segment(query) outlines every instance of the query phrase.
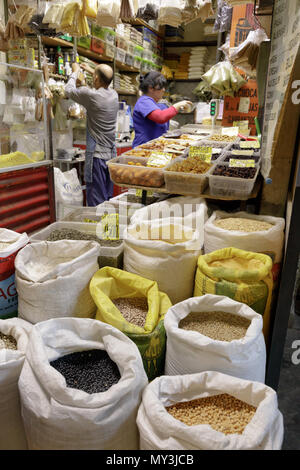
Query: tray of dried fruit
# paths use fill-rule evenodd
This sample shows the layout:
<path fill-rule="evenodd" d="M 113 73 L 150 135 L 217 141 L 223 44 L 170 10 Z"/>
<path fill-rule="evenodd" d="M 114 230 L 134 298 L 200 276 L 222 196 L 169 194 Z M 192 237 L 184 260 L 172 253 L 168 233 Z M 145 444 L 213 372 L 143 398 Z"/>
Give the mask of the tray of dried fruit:
<path fill-rule="evenodd" d="M 228 196 L 243 197 L 250 195 L 254 187 L 255 182 L 259 173 L 259 164 L 255 164 L 255 167 L 230 167 L 229 163 L 221 162 L 217 162 L 209 175 L 209 184 L 210 194 L 214 196 Z"/>
<path fill-rule="evenodd" d="M 184 159 L 183 158 L 179 158 L 167 165 L 163 170 L 166 189 L 167 190 L 173 193 L 187 194 L 191 194 L 199 195 L 203 193 L 208 184 L 208 176 L 214 165 L 212 163 L 208 163 L 201 160 L 197 157 L 191 156 Z"/>
<path fill-rule="evenodd" d="M 148 158 L 146 158 L 121 155 L 109 161 L 108 162 L 108 166 L 111 180 L 116 184 L 124 184 L 148 187 L 160 187 L 164 185 L 164 179 L 163 168 L 147 167 Z"/>

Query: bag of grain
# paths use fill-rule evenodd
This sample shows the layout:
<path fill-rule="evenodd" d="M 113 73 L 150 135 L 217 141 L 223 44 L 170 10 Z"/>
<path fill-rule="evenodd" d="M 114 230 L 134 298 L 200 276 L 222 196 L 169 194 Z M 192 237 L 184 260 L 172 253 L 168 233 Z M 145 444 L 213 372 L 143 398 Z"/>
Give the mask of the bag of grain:
<path fill-rule="evenodd" d="M 282 415 L 278 408 L 277 395 L 273 389 L 261 383 L 237 378 L 232 376 L 213 371 L 200 372 L 202 373 L 172 376 L 161 376 L 150 383 L 143 392 L 142 402 L 138 412 L 137 423 L 140 434 L 140 450 L 280 450 L 282 445 L 284 432 Z"/>
<path fill-rule="evenodd" d="M 143 221 L 150 221 L 166 219 L 174 219 L 184 225 L 193 229 L 197 229 L 203 238 L 200 244 L 204 244 L 204 227 L 207 220 L 207 205 L 204 199 L 198 197 L 180 196 L 178 197 L 174 197 L 146 206 L 136 211 L 131 218 L 131 225 Z"/>
<path fill-rule="evenodd" d="M 61 318 L 39 323 L 33 326 L 28 345 L 25 362 L 20 377 L 19 384 L 22 412 L 29 450 L 135 450 L 139 448 L 136 418 L 141 399 L 142 392 L 148 382 L 139 351 L 134 343 L 115 327 L 93 319 Z"/>
<path fill-rule="evenodd" d="M 21 234 L 4 228 L 0 228 L 0 319 L 15 317 L 18 315 L 18 297 L 15 285 L 15 259 L 20 249 L 21 249 L 28 243 L 29 239 L 26 233 Z"/>
<path fill-rule="evenodd" d="M 89 283 L 95 272 L 99 269 L 98 262 L 98 257 L 100 253 L 100 245 L 94 241 L 61 240 L 53 242 L 42 241 L 28 245 L 19 252 L 15 260 L 16 274 L 16 283 L 19 299 L 19 316 L 24 319 L 34 324 L 51 318 L 77 316 L 82 317 L 93 317 L 96 311 L 96 306 L 89 292 Z"/>
<path fill-rule="evenodd" d="M 233 247 L 229 247 L 212 252 L 206 255 L 199 256 L 197 270 L 195 278 L 194 298 L 206 294 L 223 295 L 248 305 L 256 312 L 263 316 L 263 332 L 267 343 L 270 325 L 270 309 L 272 297 L 273 282 L 272 273 L 272 259 L 267 255 L 261 254 L 238 249 Z"/>
<path fill-rule="evenodd" d="M 83 192 L 78 176 L 77 169 L 73 168 L 72 170 L 63 172 L 58 168 L 54 168 L 54 176 L 55 192 L 56 208 L 57 220 L 62 219 L 65 214 L 66 216 L 66 211 L 64 210 L 64 206 L 83 206 Z"/>
<path fill-rule="evenodd" d="M 233 247 L 248 251 L 261 253 L 271 256 L 273 263 L 273 280 L 276 281 L 279 275 L 284 241 L 284 234 L 285 220 L 282 218 L 263 215 L 257 215 L 244 212 L 229 213 L 222 211 L 215 211 L 204 225 L 204 253 L 206 254 L 227 247 Z"/>
<path fill-rule="evenodd" d="M 194 230 L 178 222 L 171 219 L 160 219 L 162 220 L 144 221 L 130 225 L 124 232 L 124 270 L 137 274 L 143 277 L 157 282 L 159 290 L 167 294 L 173 304 L 186 299 L 192 296 L 197 260 L 201 253 L 202 245 L 202 237 L 198 230 Z"/>
<path fill-rule="evenodd" d="M 137 346 L 141 354 L 145 370 L 150 381 L 164 372 L 165 358 L 166 336 L 164 326 L 164 315 L 172 305 L 167 295 L 159 291 L 157 283 L 134 274 L 116 268 L 104 267 L 97 272 L 93 277 L 90 284 L 90 292 L 97 307 L 96 319 L 114 326 L 127 335 Z"/>
<path fill-rule="evenodd" d="M 18 382 L 25 358 L 25 354 L 28 341 L 28 336 L 32 328 L 31 324 L 19 318 L 12 318 L 10 319 L 0 320 L 0 424 L 0 450 L 27 450 L 27 444 L 24 427 L 21 414 L 21 407 L 18 386 Z"/>
<path fill-rule="evenodd" d="M 188 299 L 175 305 L 168 310 L 164 320 L 167 337 L 167 345 L 165 369 L 165 375 L 173 375 L 190 374 L 210 370 L 249 380 L 264 382 L 265 378 L 266 352 L 265 342 L 262 332 L 262 317 L 246 305 L 224 296 L 212 295 L 207 294 L 201 297 L 196 297 Z"/>

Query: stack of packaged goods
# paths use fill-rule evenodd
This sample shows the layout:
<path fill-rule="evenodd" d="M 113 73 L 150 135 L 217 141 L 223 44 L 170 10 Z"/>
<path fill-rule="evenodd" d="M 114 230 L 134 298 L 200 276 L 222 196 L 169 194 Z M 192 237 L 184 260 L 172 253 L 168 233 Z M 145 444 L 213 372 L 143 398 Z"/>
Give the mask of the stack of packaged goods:
<path fill-rule="evenodd" d="M 190 56 L 191 56 L 190 52 L 183 52 L 180 57 L 180 61 L 174 76 L 175 79 L 187 79 L 189 78 L 189 74 L 188 70 L 189 68 Z"/>
<path fill-rule="evenodd" d="M 136 88 L 133 83 L 132 79 L 133 78 L 129 76 L 124 74 L 116 73 L 115 76 L 115 87 L 117 90 L 121 90 L 125 92 L 134 93 L 136 93 Z"/>
<path fill-rule="evenodd" d="M 199 80 L 204 73 L 205 71 L 205 64 L 207 59 L 208 53 L 208 48 L 206 47 L 194 47 L 191 52 L 188 69 L 188 78 L 190 79 L 199 78 Z"/>

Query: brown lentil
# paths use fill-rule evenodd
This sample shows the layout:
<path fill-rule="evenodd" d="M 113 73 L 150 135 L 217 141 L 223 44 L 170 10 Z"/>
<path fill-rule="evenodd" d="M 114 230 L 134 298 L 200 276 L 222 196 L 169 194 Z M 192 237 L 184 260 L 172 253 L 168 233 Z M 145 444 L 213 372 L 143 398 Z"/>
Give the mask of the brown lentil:
<path fill-rule="evenodd" d="M 227 312 L 215 311 L 210 312 L 192 312 L 185 318 L 179 322 L 179 328 L 186 330 L 196 331 L 215 340 L 231 342 L 231 341 L 240 339 L 244 337 L 250 324 L 250 320 L 241 316 L 232 314 Z"/>
<path fill-rule="evenodd" d="M 213 134 L 206 139 L 214 141 L 232 142 L 236 141 L 237 137 L 235 136 L 231 136 L 219 134 Z"/>
<path fill-rule="evenodd" d="M 133 323 L 137 326 L 144 327 L 144 326 L 148 312 L 148 302 L 146 297 L 139 298 L 135 297 L 133 298 L 120 298 L 112 300 L 114 304 L 120 311 L 123 316 L 129 323 Z"/>
<path fill-rule="evenodd" d="M 255 407 L 226 393 L 197 399 L 186 402 L 177 403 L 173 405 L 166 407 L 166 410 L 176 419 L 189 426 L 193 426 L 203 424 L 207 424 L 217 431 L 227 434 L 242 434 L 247 425 L 253 417 L 256 411 Z"/>
<path fill-rule="evenodd" d="M 74 229 L 62 228 L 64 229 L 59 229 L 53 230 L 49 236 L 48 235 L 47 241 L 54 241 L 67 239 L 72 240 L 87 240 L 96 241 L 102 246 L 119 246 L 122 242 L 122 240 L 104 240 L 99 238 L 95 235 L 87 233 Z"/>
<path fill-rule="evenodd" d="M 0 332 L 0 349 L 10 349 L 17 350 L 17 342 L 14 337 L 10 335 L 6 335 Z"/>
<path fill-rule="evenodd" d="M 262 231 L 266 231 L 273 227 L 273 225 L 266 222 L 253 219 L 229 217 L 230 218 L 226 218 L 214 221 L 214 226 L 215 225 L 226 230 L 233 231 L 251 232 Z"/>

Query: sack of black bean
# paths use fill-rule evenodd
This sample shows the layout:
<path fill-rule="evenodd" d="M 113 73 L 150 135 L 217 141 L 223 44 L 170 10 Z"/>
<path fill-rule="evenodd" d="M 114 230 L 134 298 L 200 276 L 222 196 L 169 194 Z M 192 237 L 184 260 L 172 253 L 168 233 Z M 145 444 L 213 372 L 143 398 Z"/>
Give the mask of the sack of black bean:
<path fill-rule="evenodd" d="M 141 354 L 145 370 L 150 381 L 164 372 L 165 362 L 166 335 L 164 325 L 164 315 L 172 305 L 168 296 L 159 290 L 156 282 L 125 271 L 109 267 L 104 267 L 93 276 L 90 285 L 90 292 L 97 306 L 96 319 L 110 324 L 125 333 L 137 346 Z"/>
<path fill-rule="evenodd" d="M 31 324 L 19 318 L 12 318 L 10 319 L 0 320 L 0 424 L 0 450 L 27 450 L 27 443 L 21 413 L 21 409 L 19 397 L 18 382 L 19 378 L 24 362 L 28 339 L 32 326 Z"/>
<path fill-rule="evenodd" d="M 135 450 L 139 448 L 136 418 L 142 392 L 148 381 L 138 349 L 130 339 L 116 328 L 93 319 L 61 318 L 41 322 L 33 326 L 26 354 L 26 359 L 20 376 L 19 385 L 23 418 L 29 450 Z"/>
<path fill-rule="evenodd" d="M 28 245 L 19 252 L 15 260 L 16 276 L 16 283 L 19 299 L 19 317 L 34 324 L 41 321 L 59 317 L 94 317 L 96 307 L 89 293 L 89 283 L 93 275 L 99 269 L 98 258 L 100 251 L 100 245 L 94 241 L 60 240 L 53 242 L 43 241 Z"/>
<path fill-rule="evenodd" d="M 265 378 L 266 352 L 264 337 L 262 331 L 263 322 L 262 317 L 248 306 L 224 296 L 206 294 L 205 296 L 191 298 L 177 304 L 170 308 L 165 317 L 165 326 L 167 337 L 167 347 L 165 369 L 165 375 L 177 375 L 201 372 L 206 370 L 217 371 L 244 379 L 264 382 Z"/>
<path fill-rule="evenodd" d="M 210 371 L 200 373 L 171 376 L 161 376 L 150 383 L 143 392 L 142 401 L 138 412 L 137 423 L 140 434 L 140 450 L 146 450 L 280 450 L 282 445 L 284 432 L 282 415 L 278 408 L 277 394 L 273 389 L 259 382 L 241 379 L 217 372 Z"/>

